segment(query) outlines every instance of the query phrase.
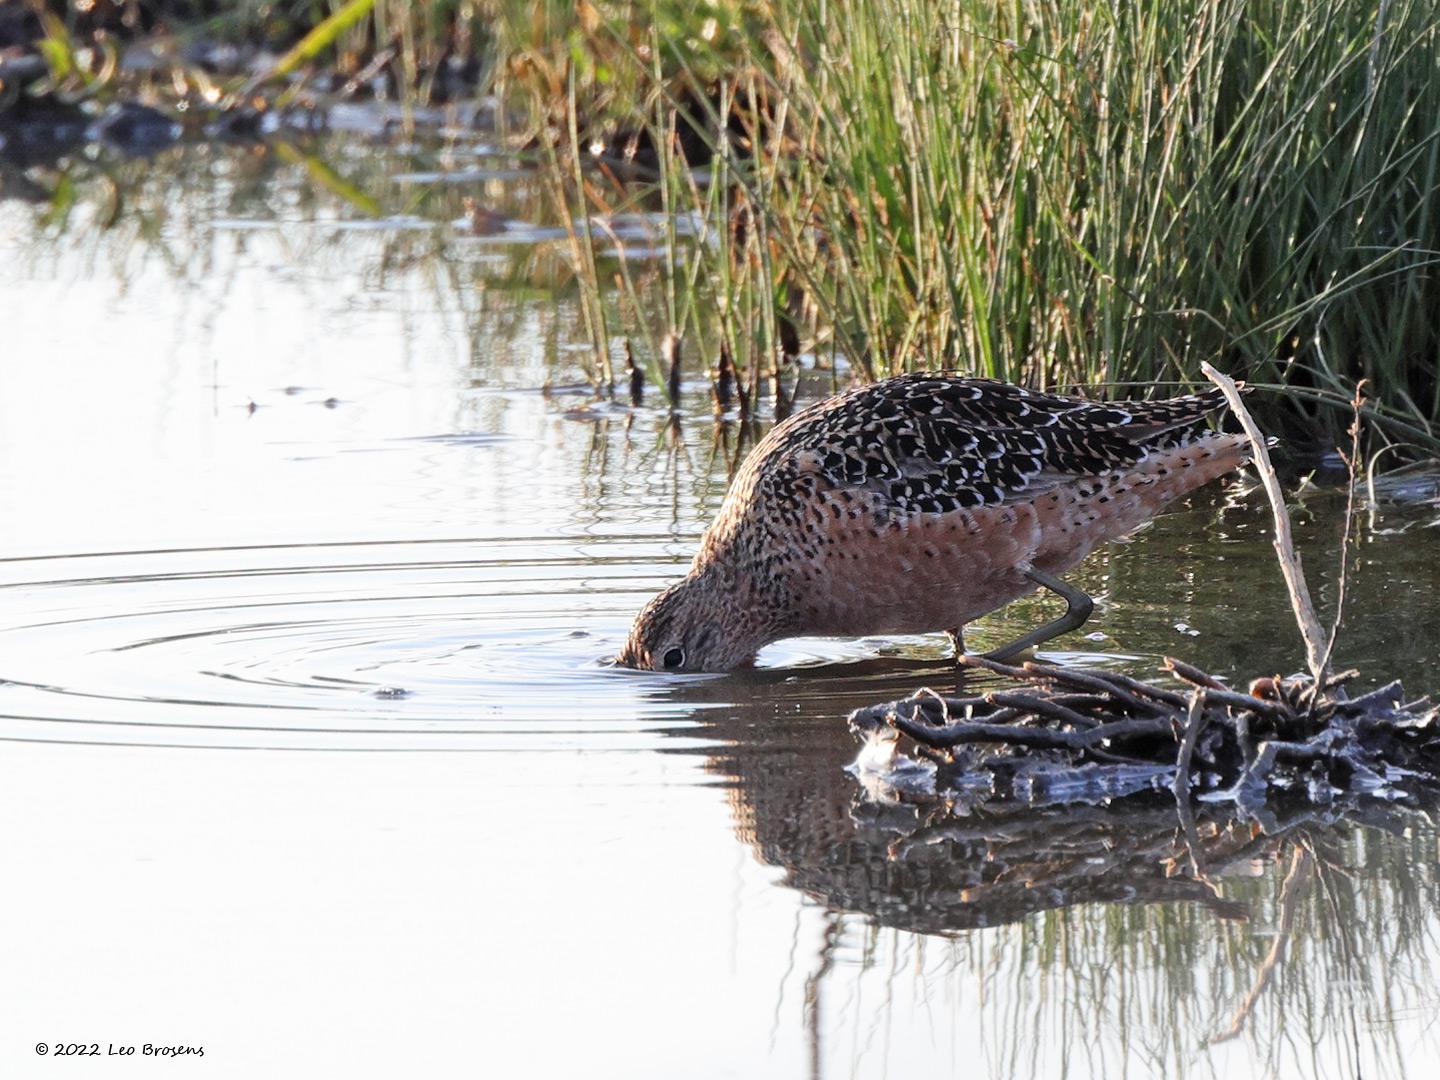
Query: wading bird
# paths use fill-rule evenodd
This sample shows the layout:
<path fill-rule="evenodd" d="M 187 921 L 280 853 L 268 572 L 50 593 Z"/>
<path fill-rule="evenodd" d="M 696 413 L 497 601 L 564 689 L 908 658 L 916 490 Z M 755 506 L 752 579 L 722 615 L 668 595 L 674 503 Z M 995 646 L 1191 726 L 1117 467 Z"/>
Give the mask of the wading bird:
<path fill-rule="evenodd" d="M 915 373 L 859 387 L 804 409 L 776 427 L 749 453 L 686 576 L 651 600 L 637 616 L 617 662 L 628 666 L 665 671 L 725 671 L 750 665 L 761 646 L 794 635 L 859 636 L 949 631 L 960 653 L 964 625 L 1042 585 L 1067 600 L 1066 615 L 989 654 L 1003 659 L 1084 624 L 1093 606 L 1088 595 L 1056 578 L 1085 558 L 1097 544 L 1125 536 L 1156 515 L 1166 503 L 1246 463 L 1245 437 L 1207 430 L 1203 421 L 1224 404 L 1218 390 L 1164 401 L 1102 403 L 1033 391 L 996 381 Z"/>

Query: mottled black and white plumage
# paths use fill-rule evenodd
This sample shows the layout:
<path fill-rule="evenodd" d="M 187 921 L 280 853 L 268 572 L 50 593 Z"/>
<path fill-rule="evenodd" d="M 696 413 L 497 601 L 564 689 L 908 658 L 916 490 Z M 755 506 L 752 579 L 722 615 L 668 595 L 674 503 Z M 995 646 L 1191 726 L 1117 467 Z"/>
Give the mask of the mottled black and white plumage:
<path fill-rule="evenodd" d="M 1100 542 L 1133 531 L 1171 499 L 1243 463 L 1243 439 L 1206 431 L 1204 419 L 1224 404 L 1218 391 L 1157 402 L 1100 403 L 979 379 L 916 373 L 862 386 L 807 408 L 772 430 L 747 457 L 685 580 L 662 593 L 640 613 L 619 660 L 650 668 L 721 670 L 745 664 L 765 642 L 800 633 L 857 635 L 953 629 L 1033 588 L 1025 572 L 1068 570 Z"/>
<path fill-rule="evenodd" d="M 819 455 L 818 472 L 828 483 L 880 492 L 898 512 L 939 513 L 1024 499 L 1064 478 L 1098 474 L 1139 462 L 1148 452 L 1177 445 L 1224 403 L 1220 391 L 1165 401 L 1107 404 L 1034 391 L 998 381 L 914 374 L 860 387 L 806 409 L 777 431 L 769 452 L 775 459 L 804 452 Z"/>

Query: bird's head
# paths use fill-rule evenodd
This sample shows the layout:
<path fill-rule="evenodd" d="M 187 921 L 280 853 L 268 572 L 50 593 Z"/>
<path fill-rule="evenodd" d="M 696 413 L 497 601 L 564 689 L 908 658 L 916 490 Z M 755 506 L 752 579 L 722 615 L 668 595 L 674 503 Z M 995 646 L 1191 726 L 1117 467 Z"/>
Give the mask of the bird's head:
<path fill-rule="evenodd" d="M 618 664 L 639 669 L 672 672 L 723 672 L 749 666 L 760 648 L 774 638 L 771 619 L 762 607 L 742 593 L 734 575 L 705 569 L 692 571 L 687 577 L 665 589 L 646 604 L 636 616 L 626 642 L 617 657 Z"/>

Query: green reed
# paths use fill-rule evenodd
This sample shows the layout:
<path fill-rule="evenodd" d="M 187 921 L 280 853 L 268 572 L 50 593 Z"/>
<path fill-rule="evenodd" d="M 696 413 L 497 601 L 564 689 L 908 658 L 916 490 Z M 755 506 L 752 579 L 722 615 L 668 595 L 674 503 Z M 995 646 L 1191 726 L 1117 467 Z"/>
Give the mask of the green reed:
<path fill-rule="evenodd" d="M 1181 0 L 1163 5 L 983 4 L 970 0 L 782 0 L 761 10 L 713 8 L 639 32 L 659 5 L 608 5 L 550 35 L 532 32 L 521 53 L 533 67 L 585 67 L 593 137 L 619 127 L 646 131 L 661 153 L 656 197 L 709 222 L 696 265 L 668 277 L 660 292 L 678 298 L 636 317 L 675 319 L 685 310 L 763 370 L 775 364 L 775 311 L 798 313 L 812 348 L 842 353 L 866 375 L 939 365 L 1012 380 L 1093 387 L 1195 381 L 1200 360 L 1211 359 L 1257 383 L 1285 388 L 1293 414 L 1328 417 L 1362 376 L 1377 390 L 1376 415 L 1401 436 L 1429 442 L 1440 408 L 1437 262 L 1440 234 L 1434 210 L 1440 129 L 1440 12 L 1419 0 L 1373 5 L 1302 0 Z M 697 127 L 716 153 L 706 184 L 695 184 L 672 134 L 677 123 Z M 643 201 L 635 177 L 627 175 L 605 199 Z M 545 87 L 532 80 L 536 116 L 543 118 Z M 732 116 L 745 133 L 733 140 L 719 133 Z"/>

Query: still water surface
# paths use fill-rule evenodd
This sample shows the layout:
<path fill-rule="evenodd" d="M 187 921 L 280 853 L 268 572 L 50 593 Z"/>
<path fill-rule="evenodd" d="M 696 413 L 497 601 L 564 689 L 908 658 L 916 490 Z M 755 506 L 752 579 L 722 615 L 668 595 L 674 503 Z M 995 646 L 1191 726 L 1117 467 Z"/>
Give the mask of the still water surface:
<path fill-rule="evenodd" d="M 182 148 L 149 162 L 102 160 L 67 167 L 79 198 L 62 221 L 46 204 L 0 201 L 0 315 L 0 819 L 6 888 L 0 896 L 0 1057 L 8 1076 L 150 1074 L 147 1061 L 43 1061 L 34 1043 L 203 1044 L 206 1057 L 173 1067 L 213 1076 L 1156 1076 L 1423 1075 L 1440 1068 L 1436 827 L 1411 811 L 1269 836 L 1277 822 L 1201 821 L 1245 840 L 1210 888 L 1167 861 L 1175 822 L 1164 806 L 938 822 L 868 802 L 843 767 L 854 755 L 846 711 L 946 680 L 942 639 L 788 642 L 765 651 L 759 671 L 730 677 L 637 675 L 606 666 L 640 603 L 682 569 L 722 495 L 740 431 L 711 421 L 704 377 L 694 372 L 678 431 L 663 408 L 600 405 L 578 392 L 584 328 L 557 249 L 516 225 L 500 244 L 458 225 L 460 195 L 477 195 L 522 221 L 541 222 L 539 200 L 501 164 L 457 146 L 428 152 L 335 142 L 319 150 L 387 213 L 376 220 L 316 182 L 316 170 L 247 149 Z M 1200 496 L 1080 572 L 1100 601 L 1093 623 L 1046 656 L 1146 673 L 1169 651 L 1235 679 L 1294 668 L 1301 658 L 1268 544 L 1263 503 L 1242 485 Z M 1365 521 L 1341 660 L 1426 692 L 1440 627 L 1434 505 L 1390 499 Z M 1305 491 L 1297 520 L 1316 592 L 1331 604 L 1343 494 Z M 994 644 L 1045 616 L 1032 599 L 977 626 L 972 645 Z"/>

